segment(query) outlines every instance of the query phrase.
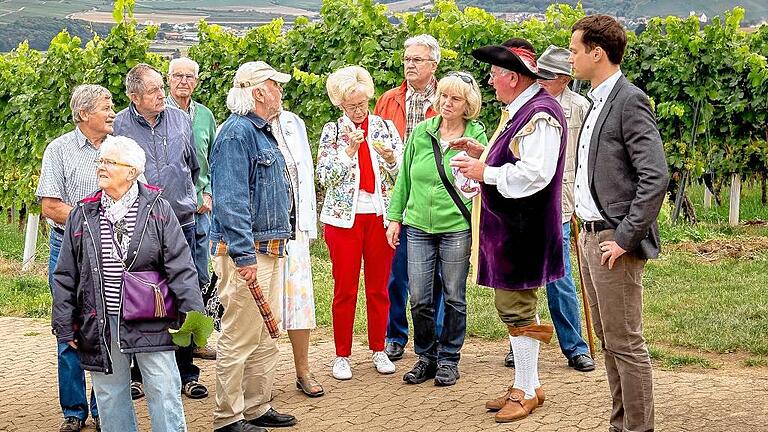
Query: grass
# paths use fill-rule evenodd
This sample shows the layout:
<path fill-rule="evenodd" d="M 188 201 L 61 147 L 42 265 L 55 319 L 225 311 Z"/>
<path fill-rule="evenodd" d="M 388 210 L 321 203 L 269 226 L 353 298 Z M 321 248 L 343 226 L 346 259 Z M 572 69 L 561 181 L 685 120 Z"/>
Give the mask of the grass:
<path fill-rule="evenodd" d="M 682 224 L 671 226 L 667 208 L 659 218 L 664 246 L 661 258 L 647 263 L 644 277 L 645 293 L 644 315 L 645 335 L 652 349 L 652 356 L 669 368 L 691 365 L 710 367 L 706 359 L 693 355 L 675 352 L 676 347 L 683 351 L 698 350 L 703 352 L 726 353 L 741 351 L 749 354 L 744 366 L 762 366 L 768 364 L 768 310 L 768 250 L 759 250 L 747 257 L 727 257 L 708 262 L 686 249 L 675 245 L 684 242 L 700 242 L 716 239 L 732 242 L 768 235 L 768 227 L 758 225 L 731 227 L 727 226 L 727 195 L 722 206 L 707 210 L 702 208 L 703 196 L 702 187 L 695 186 L 688 191 L 698 213 L 699 224 L 692 226 Z M 37 273 L 21 274 L 19 270 L 23 249 L 23 234 L 16 225 L 2 222 L 0 226 L 0 316 L 48 317 L 50 313 L 50 296 L 43 267 L 47 261 L 47 239 L 38 240 Z M 492 290 L 469 284 L 467 291 L 468 336 L 502 340 L 506 333 L 496 314 Z M 312 244 L 314 286 L 318 326 L 330 329 L 332 324 L 331 310 L 333 287 L 331 267 L 325 242 L 321 239 Z M 742 220 L 768 220 L 768 209 L 760 203 L 759 185 L 746 185 L 742 197 Z M 366 334 L 365 295 L 361 285 L 354 331 L 363 340 Z M 544 321 L 549 321 L 545 291 L 540 290 L 540 312 Z"/>
<path fill-rule="evenodd" d="M 707 359 L 700 356 L 688 354 L 678 354 L 666 349 L 655 346 L 650 346 L 649 351 L 651 359 L 660 364 L 663 369 L 674 369 L 682 367 L 690 367 L 713 368 L 712 363 Z"/>

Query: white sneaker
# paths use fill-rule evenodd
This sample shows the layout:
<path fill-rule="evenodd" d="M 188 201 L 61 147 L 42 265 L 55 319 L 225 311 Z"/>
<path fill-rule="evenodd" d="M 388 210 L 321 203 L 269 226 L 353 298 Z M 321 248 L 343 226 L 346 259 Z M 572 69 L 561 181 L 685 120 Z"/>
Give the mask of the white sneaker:
<path fill-rule="evenodd" d="M 394 373 L 396 369 L 394 364 L 388 357 L 384 351 L 373 352 L 372 360 L 378 372 L 382 374 L 390 374 Z"/>
<path fill-rule="evenodd" d="M 348 380 L 352 378 L 352 374 L 351 365 L 348 357 L 336 357 L 332 369 L 332 376 L 339 380 Z"/>

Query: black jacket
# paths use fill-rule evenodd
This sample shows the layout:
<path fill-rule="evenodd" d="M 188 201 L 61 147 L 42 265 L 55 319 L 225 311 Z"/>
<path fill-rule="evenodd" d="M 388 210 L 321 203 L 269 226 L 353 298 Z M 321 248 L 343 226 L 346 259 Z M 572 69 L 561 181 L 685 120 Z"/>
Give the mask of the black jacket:
<path fill-rule="evenodd" d="M 608 97 L 595 124 L 589 148 L 588 167 L 588 177 L 591 194 L 603 219 L 615 230 L 614 239 L 619 246 L 643 259 L 656 258 L 660 251 L 660 240 L 656 220 L 665 196 L 669 180 L 668 168 L 662 142 L 648 98 L 642 91 L 621 76 Z"/>
<path fill-rule="evenodd" d="M 111 373 L 110 332 L 106 312 L 106 305 L 103 288 L 99 215 L 101 190 L 78 203 L 69 214 L 59 258 L 53 277 L 53 308 L 52 319 L 53 329 L 59 342 L 76 341 L 81 364 L 85 370 Z M 130 270 L 139 271 L 155 270 L 165 274 L 178 311 L 184 313 L 194 310 L 204 311 L 193 260 L 179 223 L 167 201 L 161 198 L 159 190 L 139 183 L 139 208 L 135 229 L 128 250 L 126 264 Z M 176 349 L 167 330 L 179 326 L 179 320 L 125 321 L 120 318 L 118 332 L 120 350 L 124 353 L 162 351 Z"/>

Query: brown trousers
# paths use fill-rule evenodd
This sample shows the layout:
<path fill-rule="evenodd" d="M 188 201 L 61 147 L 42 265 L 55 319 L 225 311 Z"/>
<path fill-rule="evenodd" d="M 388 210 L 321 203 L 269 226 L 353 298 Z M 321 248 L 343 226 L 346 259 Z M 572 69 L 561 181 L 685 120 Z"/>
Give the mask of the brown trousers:
<path fill-rule="evenodd" d="M 578 239 L 581 253 L 581 270 L 596 334 L 602 343 L 606 371 L 613 403 L 610 421 L 612 432 L 645 432 L 654 430 L 654 410 L 652 372 L 649 354 L 642 332 L 643 287 L 642 282 L 643 269 L 646 261 L 629 252 L 618 258 L 610 271 L 607 265 L 601 265 L 600 242 L 614 240 L 614 230 L 605 230 L 598 233 L 582 231 Z"/>

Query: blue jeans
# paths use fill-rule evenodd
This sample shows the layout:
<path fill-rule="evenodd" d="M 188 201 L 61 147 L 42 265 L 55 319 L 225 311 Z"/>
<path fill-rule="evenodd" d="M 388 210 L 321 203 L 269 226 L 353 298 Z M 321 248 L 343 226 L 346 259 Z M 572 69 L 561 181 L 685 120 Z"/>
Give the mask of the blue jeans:
<path fill-rule="evenodd" d="M 187 347 L 179 347 L 175 352 L 176 362 L 182 383 L 186 384 L 187 382 L 199 380 L 200 368 L 193 364 L 193 358 L 194 342 Z M 186 241 L 191 251 L 195 251 L 196 237 L 196 227 L 194 223 L 181 227 Z M 138 364 L 141 360 L 137 356 L 131 369 L 131 377 L 132 381 L 143 382 L 142 369 Z"/>
<path fill-rule="evenodd" d="M 145 389 L 152 431 L 170 431 L 177 432 L 186 431 L 184 412 L 181 396 L 181 384 L 173 351 L 158 351 L 132 354 L 139 360 L 145 380 Z M 111 337 L 110 345 L 113 373 L 107 374 L 96 372 L 91 373 L 93 385 L 98 403 L 101 408 L 101 427 L 104 432 L 133 432 L 138 431 L 136 418 L 130 390 L 131 378 L 130 366 L 131 354 L 124 354 L 120 352 L 119 344 L 116 337 Z M 109 329 L 118 328 L 117 316 L 109 315 Z"/>
<path fill-rule="evenodd" d="M 198 276 L 198 280 L 201 290 L 210 283 L 210 279 L 208 267 L 209 259 L 209 243 L 210 217 L 210 213 L 199 214 L 195 212 L 195 236 L 194 245 L 192 253 Z M 206 299 L 203 299 L 205 305 Z"/>
<path fill-rule="evenodd" d="M 414 351 L 422 359 L 439 364 L 458 364 L 466 333 L 466 284 L 469 268 L 471 237 L 470 230 L 451 233 L 430 234 L 413 227 L 408 227 L 408 272 L 410 284 L 411 310 L 414 328 Z M 442 332 L 439 336 L 436 334 L 435 307 L 437 300 L 434 294 L 435 269 L 440 265 L 444 308 L 445 312 Z"/>
<path fill-rule="evenodd" d="M 565 276 L 557 281 L 546 284 L 548 305 L 561 349 L 564 355 L 569 359 L 581 354 L 588 354 L 589 350 L 581 334 L 581 323 L 579 305 L 575 286 L 572 276 L 570 253 L 570 224 L 566 222 L 563 226 L 563 253 L 565 272 Z"/>
<path fill-rule="evenodd" d="M 58 343 L 57 351 L 58 381 L 59 398 L 62 411 L 64 417 L 76 417 L 84 421 L 88 418 L 88 401 L 86 397 L 86 390 L 85 375 L 80 363 L 79 357 L 76 350 L 71 347 L 66 343 Z M 53 294 L 53 275 L 61 248 L 62 235 L 51 229 L 50 236 L 50 250 L 48 272 L 50 289 Z M 90 410 L 92 417 L 99 417 L 95 396 L 91 390 L 90 401 Z"/>
<path fill-rule="evenodd" d="M 403 346 L 407 344 L 409 331 L 406 308 L 408 299 L 409 291 L 407 240 L 408 226 L 402 225 L 399 237 L 400 244 L 395 251 L 388 286 L 390 305 L 386 338 L 386 342 L 395 342 Z M 439 274 L 439 264 L 436 272 L 434 284 L 437 308 L 436 331 L 437 335 L 441 335 L 444 317 L 444 309 L 442 299 L 442 289 Z"/>

